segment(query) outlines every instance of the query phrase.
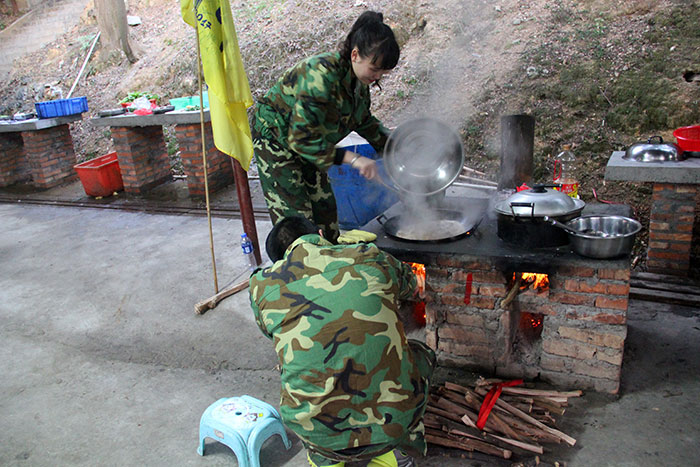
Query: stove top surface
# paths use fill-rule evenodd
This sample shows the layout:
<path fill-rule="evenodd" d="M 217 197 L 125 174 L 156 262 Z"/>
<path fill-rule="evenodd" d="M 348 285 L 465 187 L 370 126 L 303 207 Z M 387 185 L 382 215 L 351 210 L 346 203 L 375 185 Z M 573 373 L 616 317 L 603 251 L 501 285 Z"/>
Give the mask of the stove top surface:
<path fill-rule="evenodd" d="M 491 202 L 485 198 L 465 198 L 447 197 L 445 201 L 444 208 L 459 210 L 475 220 L 477 226 L 467 235 L 451 241 L 431 242 L 406 241 L 387 235 L 378 218 L 390 219 L 406 211 L 406 207 L 400 202 L 395 204 L 381 215 L 366 224 L 360 229 L 377 234 L 377 238 L 374 243 L 380 248 L 390 253 L 401 260 L 419 262 L 424 258 L 440 255 L 457 255 L 483 257 L 488 257 L 497 261 L 540 264 L 550 261 L 558 263 L 565 262 L 608 263 L 629 262 L 629 257 L 603 260 L 582 257 L 572 252 L 569 245 L 545 248 L 529 248 L 508 243 L 499 238 L 497 232 L 497 215 Z M 615 215 L 630 216 L 630 208 L 625 205 L 613 205 L 594 202 L 586 205 L 581 215 Z"/>

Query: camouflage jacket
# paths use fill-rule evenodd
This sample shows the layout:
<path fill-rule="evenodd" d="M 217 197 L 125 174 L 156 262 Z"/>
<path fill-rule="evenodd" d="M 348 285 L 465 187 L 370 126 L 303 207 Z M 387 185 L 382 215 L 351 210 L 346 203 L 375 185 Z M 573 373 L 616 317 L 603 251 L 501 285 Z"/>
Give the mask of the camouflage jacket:
<path fill-rule="evenodd" d="M 378 249 L 374 244 L 333 245 L 318 235 L 305 235 L 295 241 L 281 260 L 253 275 L 250 281 L 250 297 L 257 325 L 274 343 L 281 367 L 281 395 L 280 412 L 284 423 L 306 443 L 331 451 L 378 444 L 395 446 L 405 439 L 409 428 L 420 423 L 429 388 L 427 382 L 421 378 L 397 312 L 398 300 L 410 297 L 416 285 L 416 279 L 410 267 Z"/>
<path fill-rule="evenodd" d="M 370 112 L 370 87 L 353 78 L 350 61 L 342 59 L 337 52 L 317 55 L 304 60 L 286 71 L 273 87 L 258 101 L 253 124 L 256 131 L 267 138 L 271 138 L 325 171 L 333 164 L 336 144 L 353 130 L 366 139 L 380 153 L 386 142 L 388 131 Z"/>

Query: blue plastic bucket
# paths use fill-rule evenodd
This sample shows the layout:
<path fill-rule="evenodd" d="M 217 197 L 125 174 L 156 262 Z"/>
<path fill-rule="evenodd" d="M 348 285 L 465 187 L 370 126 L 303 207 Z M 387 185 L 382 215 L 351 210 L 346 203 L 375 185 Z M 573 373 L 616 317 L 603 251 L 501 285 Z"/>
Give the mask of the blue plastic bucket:
<path fill-rule="evenodd" d="M 328 174 L 336 200 L 340 228 L 346 230 L 361 227 L 396 203 L 399 199 L 396 193 L 375 181 L 369 181 L 360 175 L 358 170 L 354 169 L 347 165 L 333 165 L 329 170 Z M 376 159 L 377 153 L 370 144 L 352 145 L 343 148 L 369 158 Z M 377 165 L 379 173 L 383 180 L 387 180 L 387 176 L 384 170 L 383 161 L 379 158 Z"/>

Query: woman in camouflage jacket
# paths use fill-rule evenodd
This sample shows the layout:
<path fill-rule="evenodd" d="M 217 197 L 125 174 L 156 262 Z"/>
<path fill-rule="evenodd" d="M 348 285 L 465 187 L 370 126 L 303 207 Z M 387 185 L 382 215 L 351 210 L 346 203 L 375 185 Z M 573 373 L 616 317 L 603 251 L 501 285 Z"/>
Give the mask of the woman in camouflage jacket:
<path fill-rule="evenodd" d="M 399 46 L 390 27 L 384 24 L 382 13 L 369 11 L 362 14 L 354 24 L 339 52 L 322 54 L 305 59 L 288 70 L 257 104 L 252 131 L 256 161 L 262 187 L 273 224 L 287 216 L 301 215 L 321 226 L 327 239 L 334 243 L 339 235 L 336 203 L 327 174 L 328 169 L 334 164 L 348 164 L 357 169 L 364 178 L 373 179 L 378 171 L 374 160 L 349 151 L 336 150 L 335 145 L 352 131 L 356 131 L 378 151 L 383 149 L 389 132 L 370 112 L 370 84 L 376 84 L 383 75 L 396 66 L 399 58 Z"/>
<path fill-rule="evenodd" d="M 343 461 L 370 459 L 394 455 L 394 461 L 385 465 L 413 465 L 395 459 L 411 460 L 393 449 L 399 448 L 414 455 L 425 455 L 423 419 L 435 357 L 434 352 L 421 342 L 407 339 L 398 312 L 398 300 L 410 298 L 417 290 L 417 281 L 411 267 L 371 244 L 333 245 L 318 234 L 318 228 L 302 217 L 284 218 L 273 229 L 267 241 L 267 252 L 275 263 L 270 267 L 258 271 L 250 278 L 250 298 L 257 325 L 266 336 L 273 340 L 281 368 L 281 392 L 280 413 L 286 426 L 297 434 L 309 451 L 309 461 L 318 466 L 343 465 Z"/>

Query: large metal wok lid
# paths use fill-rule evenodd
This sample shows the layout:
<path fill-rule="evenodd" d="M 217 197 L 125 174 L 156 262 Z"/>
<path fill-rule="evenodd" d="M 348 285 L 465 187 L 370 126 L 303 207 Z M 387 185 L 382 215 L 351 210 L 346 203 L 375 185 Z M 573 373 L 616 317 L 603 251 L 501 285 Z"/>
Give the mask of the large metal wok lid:
<path fill-rule="evenodd" d="M 384 167 L 390 179 L 399 190 L 418 195 L 429 195 L 438 193 L 448 188 L 458 177 L 464 164 L 464 153 L 459 135 L 450 127 L 438 120 L 430 118 L 419 118 L 402 123 L 390 134 L 383 153 Z"/>
<path fill-rule="evenodd" d="M 497 204 L 495 208 L 497 212 L 504 215 L 522 217 L 542 217 L 546 215 L 551 217 L 564 216 L 582 210 L 586 203 L 579 199 L 575 199 L 562 192 L 547 188 L 559 185 L 534 185 L 532 188 L 515 193 L 505 200 Z"/>

